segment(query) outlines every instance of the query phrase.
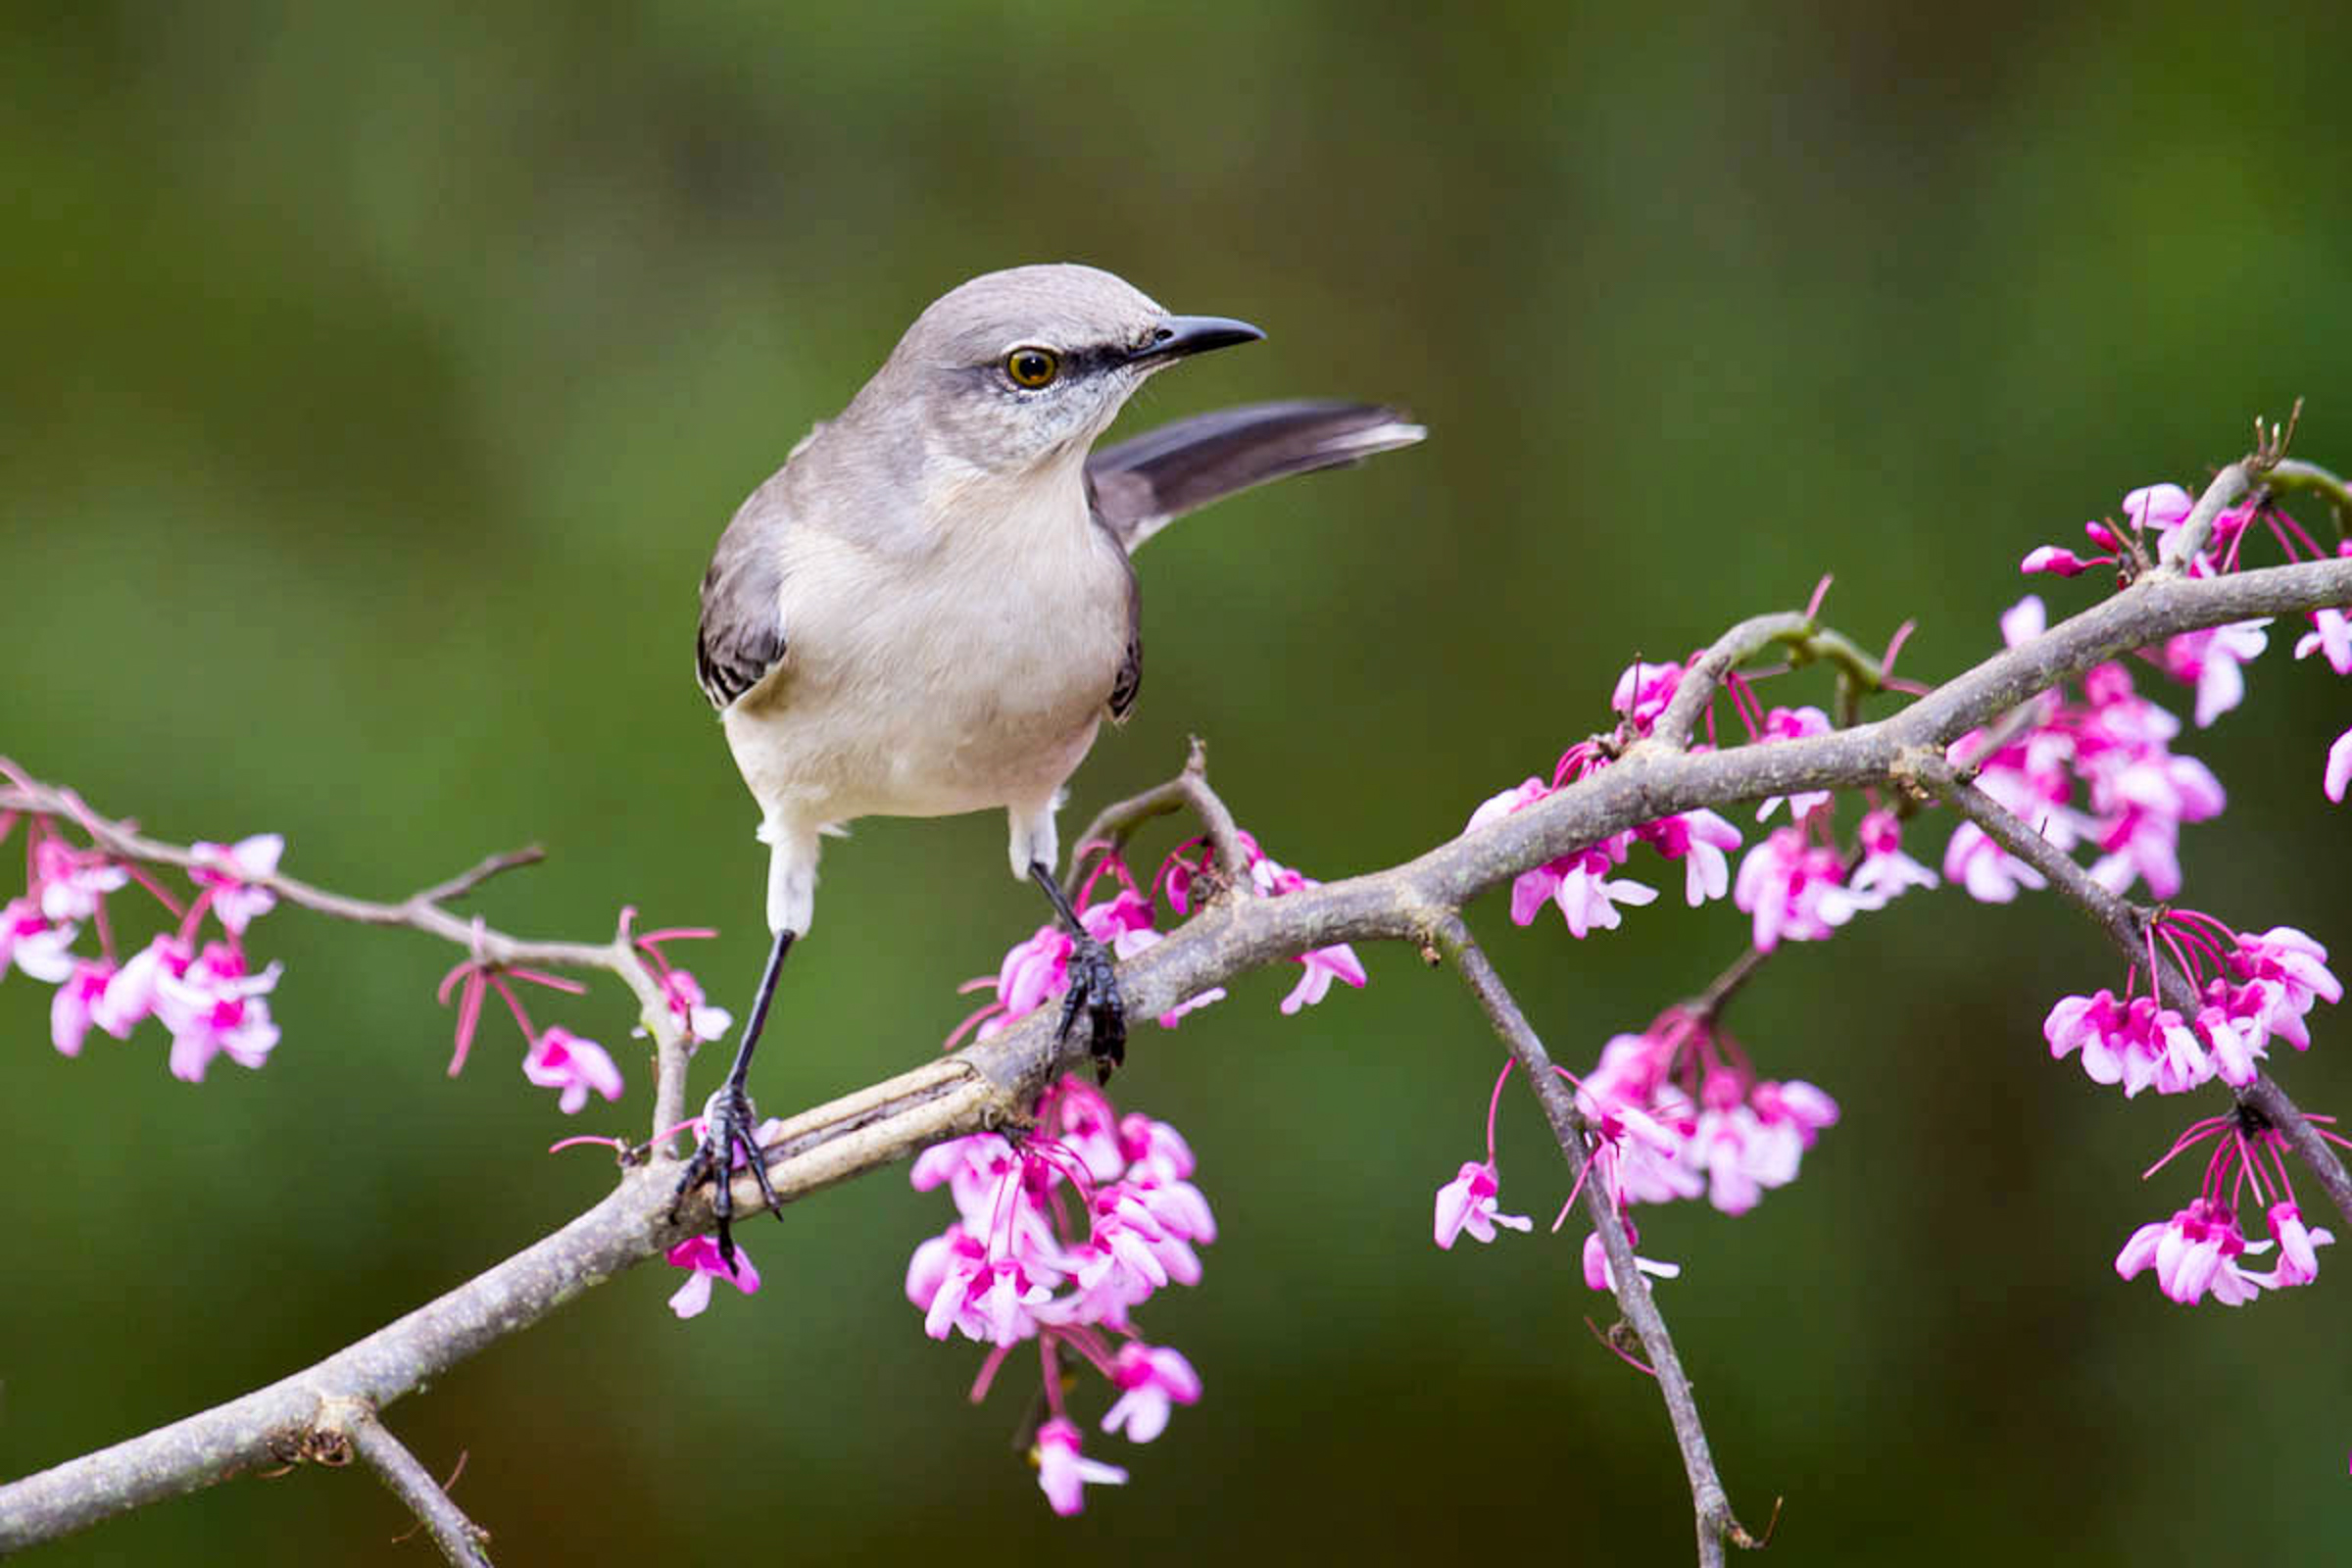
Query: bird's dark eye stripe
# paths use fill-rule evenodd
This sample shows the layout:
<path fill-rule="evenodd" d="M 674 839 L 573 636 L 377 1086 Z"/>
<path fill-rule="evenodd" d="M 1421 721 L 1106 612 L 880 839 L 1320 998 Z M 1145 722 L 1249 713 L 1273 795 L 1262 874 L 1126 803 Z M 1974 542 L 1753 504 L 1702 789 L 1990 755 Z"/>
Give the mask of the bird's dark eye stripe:
<path fill-rule="evenodd" d="M 1021 391 L 1038 390 L 1095 374 L 1123 363 L 1130 357 L 1130 351 L 1122 346 L 1104 346 L 1074 350 L 1054 350 L 1038 345 L 999 356 L 972 368 L 979 375 L 997 379 L 1000 387 L 1010 381 Z M 1023 385 L 1013 373 L 1011 362 L 1018 353 L 1043 352 L 1057 359 L 1058 370 L 1048 379 L 1033 386 Z"/>

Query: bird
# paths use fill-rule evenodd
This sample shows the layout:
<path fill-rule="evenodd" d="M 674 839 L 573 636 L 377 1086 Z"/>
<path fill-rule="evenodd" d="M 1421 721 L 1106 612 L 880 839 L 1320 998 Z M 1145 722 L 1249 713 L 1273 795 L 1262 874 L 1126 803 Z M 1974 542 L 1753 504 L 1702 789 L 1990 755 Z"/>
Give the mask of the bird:
<path fill-rule="evenodd" d="M 1343 465 L 1422 440 L 1425 430 L 1394 407 L 1295 400 L 1243 406 L 1187 418 L 1098 452 L 1094 445 L 1148 378 L 1182 360 L 1262 339 L 1259 328 L 1229 317 L 1174 315 L 1117 275 L 1086 265 L 1019 266 L 972 277 L 928 305 L 840 415 L 815 426 L 731 517 L 702 580 L 696 673 L 761 818 L 757 835 L 770 851 L 765 905 L 771 948 L 727 1078 L 706 1106 L 702 1135 L 673 1192 L 672 1208 L 710 1180 L 722 1258 L 732 1267 L 730 1163 L 740 1151 L 775 1208 L 746 1085 L 788 951 L 811 926 L 821 835 L 865 815 L 924 817 L 1005 810 L 1011 874 L 1039 886 L 1074 945 L 1059 1031 L 1065 1041 L 1082 1013 L 1099 1075 L 1123 1060 L 1124 1014 L 1108 951 L 1086 933 L 1057 880 L 1056 806 L 1105 718 L 1123 721 L 1137 702 L 1143 674 L 1139 585 L 1129 556 L 1170 520 L 1224 496 L 1284 475 Z"/>

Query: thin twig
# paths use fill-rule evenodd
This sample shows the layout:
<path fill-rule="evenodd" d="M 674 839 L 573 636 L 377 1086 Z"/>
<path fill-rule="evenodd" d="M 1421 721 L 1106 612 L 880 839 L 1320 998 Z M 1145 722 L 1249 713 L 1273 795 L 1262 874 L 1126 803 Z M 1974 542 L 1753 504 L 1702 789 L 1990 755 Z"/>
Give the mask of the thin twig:
<path fill-rule="evenodd" d="M 1190 739 L 1187 761 L 1176 777 L 1138 795 L 1104 808 L 1077 838 L 1063 891 L 1074 901 L 1086 874 L 1087 851 L 1100 846 L 1120 854 L 1137 826 L 1148 819 L 1189 808 L 1209 836 L 1226 886 L 1247 890 L 1248 858 L 1234 814 L 1206 781 L 1205 743 L 1196 735 Z"/>
<path fill-rule="evenodd" d="M 640 1005 L 640 1021 L 656 1044 L 655 1134 L 683 1122 L 688 1041 L 653 969 L 620 932 L 608 944 L 520 939 L 448 910 L 444 904 L 473 891 L 496 874 L 544 859 L 544 851 L 532 847 L 488 858 L 464 873 L 391 904 L 352 898 L 276 871 L 245 879 L 291 905 L 353 923 L 412 929 L 459 946 L 489 966 L 601 970 L 615 975 L 630 989 Z M 190 847 L 156 839 L 91 808 L 75 791 L 25 778 L 0 787 L 0 810 L 67 818 L 116 858 L 193 869 L 219 866 Z M 666 1140 L 656 1152 L 662 1158 L 674 1152 Z"/>
<path fill-rule="evenodd" d="M 321 1409 L 319 1426 L 341 1432 L 383 1483 L 420 1522 L 453 1568 L 492 1568 L 484 1549 L 490 1534 L 470 1520 L 457 1505 L 447 1492 L 363 1400 L 332 1400 Z"/>
<path fill-rule="evenodd" d="M 536 845 L 488 857 L 473 867 L 442 883 L 414 895 L 410 904 L 444 905 L 460 900 L 493 877 L 503 872 L 540 862 L 546 858 L 546 851 Z"/>
<path fill-rule="evenodd" d="M 1698 1558 L 1701 1568 L 1720 1568 L 1726 1536 L 1739 1529 L 1714 1462 L 1690 1380 L 1602 1181 L 1582 1180 L 1583 1203 L 1607 1254 L 1614 1296 L 1638 1335 L 1664 1400 L 1690 1488 L 1696 1519 Z M 1448 956 L 1539 1097 L 1572 1176 L 1582 1177 L 1596 1146 L 1592 1130 L 1516 1002 L 1458 915 L 1448 914 L 1431 933 L 1437 945 Z"/>
<path fill-rule="evenodd" d="M 1917 775 L 2004 850 L 2040 871 L 2060 897 L 2098 926 L 2129 962 L 2145 966 L 2150 962 L 2146 915 L 2091 878 L 2080 864 L 1976 786 L 1962 781 L 1939 757 L 1922 757 L 1916 764 Z M 2258 1074 L 2251 1084 L 2230 1090 L 2236 1100 L 2257 1108 L 2283 1133 L 2347 1222 L 2352 1222 L 2352 1180 L 2338 1156 L 2308 1118 L 2268 1074 Z M 2158 949 L 2153 979 L 2164 1004 L 2183 1018 L 2194 1018 L 2201 1004 L 2192 984 Z"/>
<path fill-rule="evenodd" d="M 1811 627 L 1810 619 L 1799 612 L 1766 613 L 1741 621 L 1725 632 L 1683 672 L 1668 707 L 1651 732 L 1667 750 L 1686 750 L 1699 716 L 1713 700 L 1724 678 L 1740 664 L 1772 645 L 1799 638 Z"/>

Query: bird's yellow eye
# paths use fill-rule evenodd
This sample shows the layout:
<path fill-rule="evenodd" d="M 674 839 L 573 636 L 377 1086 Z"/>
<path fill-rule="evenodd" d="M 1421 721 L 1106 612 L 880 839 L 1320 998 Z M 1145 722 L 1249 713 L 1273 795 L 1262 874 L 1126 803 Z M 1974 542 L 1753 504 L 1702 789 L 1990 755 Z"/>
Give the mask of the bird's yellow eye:
<path fill-rule="evenodd" d="M 1025 389 L 1039 389 L 1051 384 L 1056 377 L 1060 368 L 1058 356 L 1049 349 L 1026 345 L 1011 351 L 1004 362 L 1005 372 L 1015 385 Z"/>

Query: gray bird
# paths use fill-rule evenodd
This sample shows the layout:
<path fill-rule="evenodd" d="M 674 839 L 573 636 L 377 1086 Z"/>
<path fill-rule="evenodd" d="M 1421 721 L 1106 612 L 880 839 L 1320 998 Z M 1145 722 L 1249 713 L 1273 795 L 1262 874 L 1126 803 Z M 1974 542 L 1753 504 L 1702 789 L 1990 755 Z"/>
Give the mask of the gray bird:
<path fill-rule="evenodd" d="M 1425 432 L 1391 408 L 1321 402 L 1265 403 L 1189 418 L 1095 454 L 1091 448 L 1147 377 L 1184 357 L 1262 338 L 1258 328 L 1226 318 L 1174 316 L 1115 275 L 1085 266 L 1021 266 L 973 278 L 931 304 L 839 417 L 818 424 L 739 510 L 719 540 L 702 587 L 697 671 L 762 819 L 758 836 L 771 848 L 765 910 L 774 942 L 728 1078 L 707 1106 L 705 1134 L 678 1186 L 679 1197 L 724 1170 L 739 1148 L 766 1190 L 745 1080 L 785 956 L 811 924 L 820 834 L 862 815 L 936 816 L 999 808 L 1008 813 L 1010 870 L 1040 885 L 1074 942 L 1061 1034 L 1085 1011 L 1099 1072 L 1123 1059 L 1124 1019 L 1108 953 L 1085 933 L 1056 880 L 1055 806 L 1105 716 L 1123 720 L 1141 690 L 1140 597 L 1129 555 L 1170 519 L 1245 487 L 1415 443 Z M 722 1255 L 732 1262 L 730 1184 L 713 1180 Z"/>

